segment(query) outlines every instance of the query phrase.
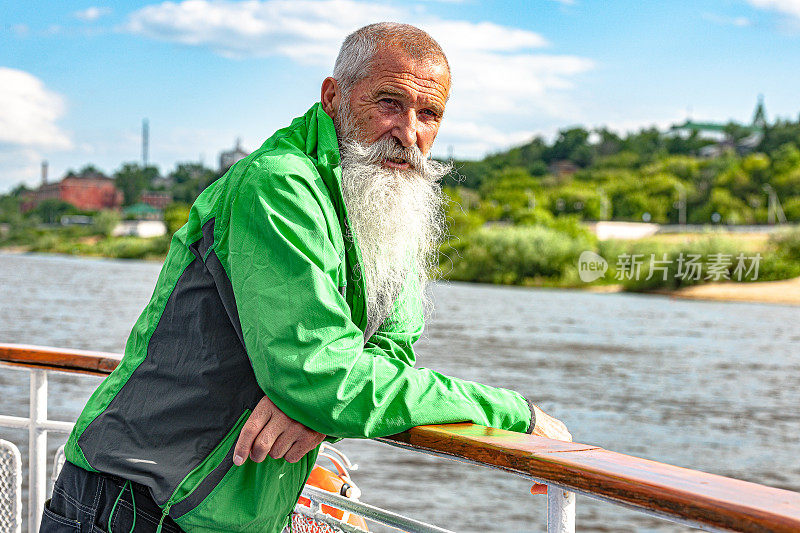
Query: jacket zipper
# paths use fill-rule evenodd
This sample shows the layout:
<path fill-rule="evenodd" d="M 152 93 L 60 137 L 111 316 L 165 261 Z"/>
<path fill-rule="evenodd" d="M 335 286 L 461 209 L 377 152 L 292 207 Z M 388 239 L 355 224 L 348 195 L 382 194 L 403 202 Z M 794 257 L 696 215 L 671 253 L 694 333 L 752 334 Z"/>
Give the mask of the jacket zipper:
<path fill-rule="evenodd" d="M 191 496 L 206 477 L 200 478 L 195 485 L 185 495 L 178 499 L 174 499 L 178 490 L 186 481 L 203 463 L 205 458 L 200 464 L 189 472 L 178 485 L 162 511 L 162 515 L 157 528 L 156 533 L 161 533 L 162 525 L 164 520 L 169 513 L 171 507 Z M 242 425 L 243 421 L 251 414 L 251 409 L 246 409 L 239 418 L 234 426 L 208 455 L 206 458 L 213 456 L 228 438 L 231 433 Z"/>

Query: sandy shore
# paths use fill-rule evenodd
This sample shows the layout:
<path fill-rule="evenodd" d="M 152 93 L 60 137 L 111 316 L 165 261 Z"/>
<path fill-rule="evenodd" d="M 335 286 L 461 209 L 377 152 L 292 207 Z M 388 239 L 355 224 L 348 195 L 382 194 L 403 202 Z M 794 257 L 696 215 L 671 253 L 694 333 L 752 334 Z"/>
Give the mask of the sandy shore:
<path fill-rule="evenodd" d="M 674 297 L 692 299 L 731 301 L 740 301 L 783 304 L 800 305 L 800 277 L 788 280 L 740 283 L 735 282 L 721 283 L 711 283 L 683 288 L 676 291 L 671 291 L 667 294 Z"/>
<path fill-rule="evenodd" d="M 788 280 L 740 283 L 732 282 L 711 283 L 693 286 L 677 290 L 662 290 L 652 291 L 652 293 L 678 298 L 702 300 L 730 301 L 800 305 L 800 277 Z M 624 292 L 622 285 L 602 285 L 600 286 L 589 286 L 582 289 L 589 292 L 604 293 Z"/>

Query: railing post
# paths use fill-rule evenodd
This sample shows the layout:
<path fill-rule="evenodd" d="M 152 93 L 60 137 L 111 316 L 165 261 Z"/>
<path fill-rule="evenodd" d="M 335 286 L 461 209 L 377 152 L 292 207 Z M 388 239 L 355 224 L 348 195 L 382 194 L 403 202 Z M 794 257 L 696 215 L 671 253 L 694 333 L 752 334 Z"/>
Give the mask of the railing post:
<path fill-rule="evenodd" d="M 47 418 L 47 378 L 46 371 L 33 369 L 30 376 L 29 429 L 29 490 L 28 513 L 28 526 L 30 532 L 37 532 L 39 528 L 41 515 L 44 505 L 47 486 L 46 472 L 47 468 L 47 432 L 40 426 Z"/>
<path fill-rule="evenodd" d="M 547 501 L 547 529 L 548 533 L 575 533 L 575 493 L 568 492 L 554 486 L 548 486 Z"/>

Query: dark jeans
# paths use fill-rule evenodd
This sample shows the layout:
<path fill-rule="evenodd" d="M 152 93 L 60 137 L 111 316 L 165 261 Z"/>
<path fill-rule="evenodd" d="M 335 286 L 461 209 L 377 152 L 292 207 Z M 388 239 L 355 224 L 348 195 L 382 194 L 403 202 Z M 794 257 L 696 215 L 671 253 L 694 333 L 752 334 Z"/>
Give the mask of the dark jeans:
<path fill-rule="evenodd" d="M 52 498 L 46 502 L 41 524 L 40 533 L 65 532 L 100 533 L 128 533 L 134 521 L 134 516 L 131 489 L 134 497 L 136 513 L 134 533 L 156 532 L 162 514 L 161 509 L 151 497 L 149 489 L 140 484 L 130 483 L 116 476 L 89 472 L 66 461 L 54 486 Z M 176 533 L 182 531 L 170 517 L 165 517 L 162 524 L 162 533 Z M 109 531 L 109 516 L 111 527 Z M 112 513 L 116 501 L 116 507 Z"/>

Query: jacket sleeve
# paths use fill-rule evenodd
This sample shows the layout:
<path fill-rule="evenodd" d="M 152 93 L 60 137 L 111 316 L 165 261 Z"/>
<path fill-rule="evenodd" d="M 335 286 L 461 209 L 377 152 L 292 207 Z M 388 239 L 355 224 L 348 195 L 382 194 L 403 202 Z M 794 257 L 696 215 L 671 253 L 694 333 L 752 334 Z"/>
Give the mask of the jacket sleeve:
<path fill-rule="evenodd" d="M 403 350 L 411 350 L 409 333 L 383 334 L 365 346 L 362 332 L 350 318 L 350 309 L 338 289 L 337 279 L 341 261 L 328 232 L 328 222 L 308 176 L 259 171 L 245 177 L 232 204 L 228 238 L 228 267 L 246 347 L 258 383 L 268 397 L 290 417 L 323 434 L 339 437 L 370 438 L 398 433 L 416 425 L 467 421 L 525 433 L 532 420 L 526 400 L 516 392 L 452 378 L 428 369 L 413 368 Z"/>

